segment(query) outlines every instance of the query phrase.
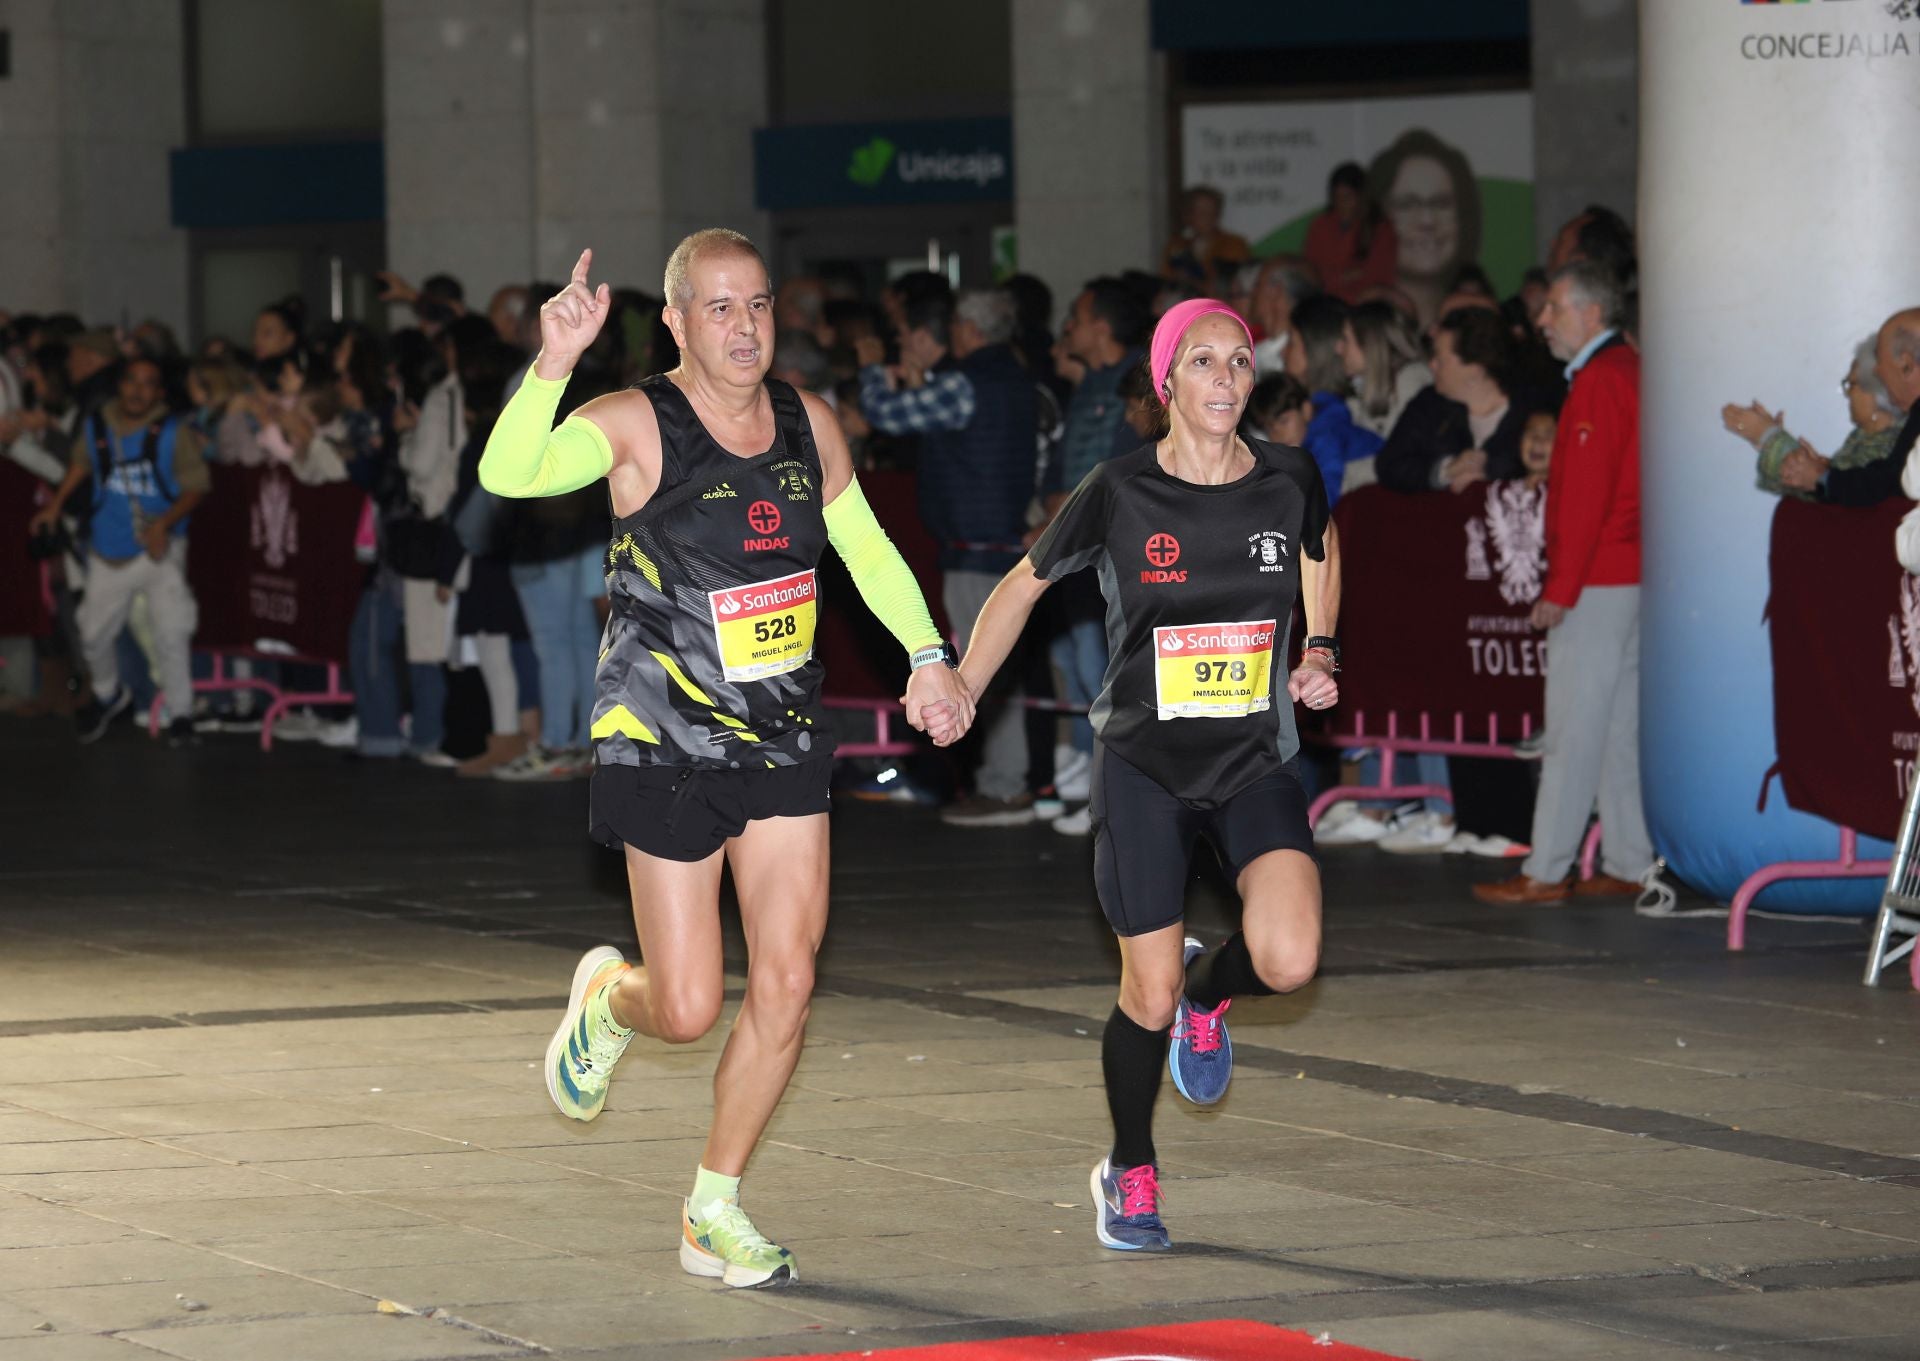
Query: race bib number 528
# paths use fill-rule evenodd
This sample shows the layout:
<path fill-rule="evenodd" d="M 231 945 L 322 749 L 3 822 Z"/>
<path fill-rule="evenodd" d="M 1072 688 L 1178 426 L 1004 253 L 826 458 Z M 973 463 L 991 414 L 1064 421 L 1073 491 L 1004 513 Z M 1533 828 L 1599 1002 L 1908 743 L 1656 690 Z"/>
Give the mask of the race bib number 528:
<path fill-rule="evenodd" d="M 1271 666 L 1277 621 L 1270 620 L 1158 627 L 1154 630 L 1157 716 L 1162 720 L 1195 717 L 1240 717 L 1267 710 L 1271 703 Z"/>
<path fill-rule="evenodd" d="M 798 669 L 812 657 L 817 613 L 817 590 L 814 572 L 808 571 L 786 577 L 708 593 L 724 677 L 730 681 L 761 679 Z"/>

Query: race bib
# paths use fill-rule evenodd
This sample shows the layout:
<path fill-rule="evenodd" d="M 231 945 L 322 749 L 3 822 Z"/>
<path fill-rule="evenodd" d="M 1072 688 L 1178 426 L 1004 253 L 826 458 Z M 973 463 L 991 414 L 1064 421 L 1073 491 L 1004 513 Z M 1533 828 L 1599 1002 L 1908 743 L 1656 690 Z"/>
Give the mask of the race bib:
<path fill-rule="evenodd" d="M 1157 716 L 1163 720 L 1178 718 L 1240 717 L 1267 710 L 1271 703 L 1271 665 L 1277 621 L 1272 620 L 1159 627 L 1154 630 Z"/>
<path fill-rule="evenodd" d="M 798 669 L 812 657 L 817 613 L 816 574 L 810 570 L 785 577 L 709 593 L 710 608 L 725 679 L 732 681 L 761 679 Z"/>

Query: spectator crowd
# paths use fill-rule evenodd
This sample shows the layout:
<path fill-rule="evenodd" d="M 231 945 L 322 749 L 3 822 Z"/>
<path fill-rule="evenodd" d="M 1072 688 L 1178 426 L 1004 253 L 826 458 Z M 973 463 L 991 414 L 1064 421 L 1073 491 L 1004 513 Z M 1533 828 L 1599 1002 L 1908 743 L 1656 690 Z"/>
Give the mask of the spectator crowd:
<path fill-rule="evenodd" d="M 1621 216 L 1595 205 L 1568 222 L 1513 296 L 1502 298 L 1477 263 L 1422 274 L 1399 256 L 1423 249 L 1369 202 L 1367 176 L 1351 164 L 1337 169 L 1301 252 L 1261 258 L 1221 224 L 1221 195 L 1192 188 L 1157 268 L 1091 278 L 1067 299 L 1027 274 L 961 291 L 932 271 L 873 281 L 849 267 L 779 281 L 772 375 L 828 400 L 862 469 L 909 473 L 942 580 L 938 594 L 961 648 L 986 596 L 1092 468 L 1143 443 L 1151 424 L 1144 346 L 1158 315 L 1190 296 L 1226 298 L 1253 326 L 1257 382 L 1246 410 L 1246 433 L 1310 452 L 1332 502 L 1372 483 L 1409 496 L 1445 496 L 1493 481 L 1545 487 L 1548 572 L 1532 620 L 1554 639 L 1545 734 L 1522 753 L 1544 761 L 1533 808 L 1474 828 L 1439 795 L 1406 806 L 1337 803 L 1319 823 L 1322 844 L 1526 858 L 1517 877 L 1481 888 L 1492 901 L 1558 901 L 1595 802 L 1608 828 L 1606 870 L 1584 891 L 1634 893 L 1652 861 L 1638 791 L 1639 388 L 1634 236 Z M 601 490 L 509 504 L 479 487 L 475 468 L 495 418 L 529 369 L 549 280 L 502 288 L 482 301 L 444 274 L 414 284 L 382 275 L 394 327 L 309 319 L 297 298 L 267 303 L 246 338 L 211 337 L 189 349 L 160 322 L 105 329 L 68 314 L 0 316 L 0 449 L 34 506 L 24 523 L 54 626 L 45 638 L 0 640 L 0 693 L 15 712 L 70 714 L 83 744 L 157 703 L 171 744 L 258 726 L 260 705 L 246 690 L 196 690 L 193 516 L 230 467 L 280 467 L 301 484 L 349 484 L 363 496 L 348 667 L 353 703 L 284 718 L 275 735 L 510 781 L 549 781 L 587 774 L 609 511 Z M 1050 594 L 953 770 L 931 757 L 850 787 L 875 798 L 917 797 L 952 780 L 943 817 L 962 827 L 1047 821 L 1065 835 L 1087 834 L 1093 733 L 1084 716 L 1107 666 L 1100 590 L 1087 572 Z M 1762 399 L 1724 407 L 1724 426 L 1755 449 L 1757 485 L 1774 494 L 1860 506 L 1920 489 L 1913 457 L 1920 400 L 1920 311 L 1897 312 L 1846 357 L 1840 384 L 1854 429 L 1831 454 L 1816 450 Z M 612 316 L 570 383 L 562 411 L 676 365 L 659 298 L 620 288 Z M 236 663 L 248 673 L 296 689 L 313 662 L 264 647 Z M 1419 782 L 1460 791 L 1472 773 L 1424 755 Z"/>

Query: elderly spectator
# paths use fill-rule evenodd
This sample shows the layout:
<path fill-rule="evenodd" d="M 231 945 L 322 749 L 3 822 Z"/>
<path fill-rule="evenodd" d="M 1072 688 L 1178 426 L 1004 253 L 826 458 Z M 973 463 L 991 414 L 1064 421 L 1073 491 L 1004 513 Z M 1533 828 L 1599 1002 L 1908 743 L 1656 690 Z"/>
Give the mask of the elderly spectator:
<path fill-rule="evenodd" d="M 1412 399 L 1432 382 L 1432 375 L 1424 359 L 1416 331 L 1406 316 L 1384 302 L 1372 301 L 1351 308 L 1341 342 L 1340 355 L 1354 392 L 1348 404 L 1356 425 L 1386 438 Z"/>
<path fill-rule="evenodd" d="M 1567 362 L 1571 387 L 1559 424 L 1547 485 L 1547 577 L 1533 612 L 1533 625 L 1548 631 L 1552 663 L 1546 686 L 1543 767 L 1528 858 L 1514 878 L 1475 887 L 1476 897 L 1493 904 L 1556 904 L 1569 897 L 1634 896 L 1655 861 L 1642 806 L 1639 763 L 1640 625 L 1639 354 L 1618 333 L 1625 296 L 1615 272 L 1588 259 L 1555 270 L 1540 322 L 1556 355 Z M 1597 798 L 1604 829 L 1603 872 L 1570 888 L 1567 881 Z"/>
<path fill-rule="evenodd" d="M 194 741 L 189 645 L 197 620 L 196 604 L 185 574 L 187 519 L 211 486 L 199 436 L 182 416 L 166 411 L 160 363 L 140 355 L 123 365 L 115 399 L 87 417 L 76 433 L 69 470 L 50 502 L 32 520 L 34 532 L 57 525 L 64 502 L 85 482 L 93 487 L 86 594 L 79 611 L 79 628 L 93 687 L 91 698 L 75 716 L 81 743 L 97 741 L 114 717 L 128 708 L 133 697 L 119 680 L 118 643 L 137 595 L 146 596 L 155 658 L 170 711 L 169 740 L 176 746 Z"/>
<path fill-rule="evenodd" d="M 875 429 L 922 436 L 917 479 L 921 516 L 939 547 L 945 609 L 964 651 L 972 624 L 1000 577 L 1022 557 L 1021 540 L 1033 491 L 1038 428 L 1035 385 L 1012 348 L 1016 320 L 1012 298 L 1002 290 L 973 290 L 961 294 L 951 310 L 936 296 L 907 306 L 900 338 L 902 371 L 892 376 L 881 365 L 878 341 L 863 341 L 860 405 Z M 1027 746 L 1021 708 L 1005 704 L 981 718 L 985 737 L 973 795 L 943 810 L 943 820 L 961 826 L 999 826 L 1033 822 L 1035 814 L 1026 785 Z"/>
<path fill-rule="evenodd" d="M 1188 188 L 1181 196 L 1181 225 L 1163 250 L 1161 273 L 1167 279 L 1191 282 L 1205 294 L 1217 296 L 1224 292 L 1235 270 L 1250 258 L 1250 247 L 1244 238 L 1220 227 L 1225 198 L 1216 187 L 1201 185 Z"/>
<path fill-rule="evenodd" d="M 1856 348 L 1853 364 L 1840 383 L 1854 427 L 1831 458 L 1820 455 L 1804 440 L 1795 437 L 1784 428 L 1784 412 L 1770 412 L 1756 400 L 1750 406 L 1727 405 L 1722 412 L 1725 427 L 1758 449 L 1757 486 L 1765 492 L 1808 500 L 1817 500 L 1818 472 L 1828 468 L 1844 471 L 1891 459 L 1904 413 L 1895 402 L 1875 369 L 1877 337 L 1869 337 Z M 1794 473 L 1785 473 L 1791 460 Z"/>
<path fill-rule="evenodd" d="M 1359 301 L 1362 292 L 1371 285 L 1392 283 L 1396 276 L 1398 245 L 1393 228 L 1369 194 L 1365 169 L 1353 161 L 1336 166 L 1328 182 L 1328 205 L 1310 223 L 1303 254 L 1315 269 L 1326 291 L 1351 304 Z"/>
<path fill-rule="evenodd" d="M 1520 477 L 1523 473 L 1519 444 L 1527 416 L 1545 404 L 1511 387 L 1512 340 L 1502 316 L 1489 306 L 1458 308 L 1446 314 L 1435 331 L 1432 365 L 1433 385 L 1410 402 L 1374 463 L 1381 484 L 1406 493 L 1431 490 L 1462 491 L 1476 482 Z"/>
<path fill-rule="evenodd" d="M 1836 505 L 1866 506 L 1880 503 L 1902 490 L 1912 498 L 1920 488 L 1920 470 L 1911 467 L 1916 434 L 1920 432 L 1920 307 L 1896 313 L 1882 325 L 1875 342 L 1875 373 L 1893 403 L 1907 415 L 1888 457 L 1846 469 L 1804 447 L 1788 454 L 1781 471 L 1782 481 L 1792 487 L 1811 490 L 1817 500 Z"/>
<path fill-rule="evenodd" d="M 1292 256 L 1274 256 L 1260 264 L 1250 295 L 1251 319 L 1257 337 L 1254 349 L 1255 377 L 1282 372 L 1285 367 L 1284 355 L 1291 330 L 1293 308 L 1321 292 L 1314 269 L 1301 258 Z"/>
<path fill-rule="evenodd" d="M 1373 481 L 1372 461 L 1382 444 L 1380 436 L 1356 424 L 1346 399 L 1351 387 L 1341 350 L 1347 327 L 1349 308 L 1332 295 L 1317 295 L 1292 308 L 1290 334 L 1285 353 L 1285 371 L 1306 387 L 1311 395 L 1312 410 L 1303 445 L 1319 467 L 1331 507 L 1345 488 Z"/>

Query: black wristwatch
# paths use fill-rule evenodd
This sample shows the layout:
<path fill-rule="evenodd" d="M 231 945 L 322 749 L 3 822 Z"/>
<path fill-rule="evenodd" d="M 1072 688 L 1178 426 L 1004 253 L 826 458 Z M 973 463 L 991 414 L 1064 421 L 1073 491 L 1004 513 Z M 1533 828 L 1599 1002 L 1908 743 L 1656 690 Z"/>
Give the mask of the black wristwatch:
<path fill-rule="evenodd" d="M 1317 650 L 1325 650 L 1332 655 L 1334 668 L 1337 672 L 1340 666 L 1341 650 L 1338 638 L 1327 636 L 1309 636 L 1304 643 L 1303 652 L 1309 652 Z"/>
<path fill-rule="evenodd" d="M 938 645 L 930 645 L 917 650 L 911 655 L 910 669 L 915 670 L 937 663 L 943 663 L 950 669 L 957 669 L 959 664 L 958 655 L 950 641 L 943 640 Z"/>

